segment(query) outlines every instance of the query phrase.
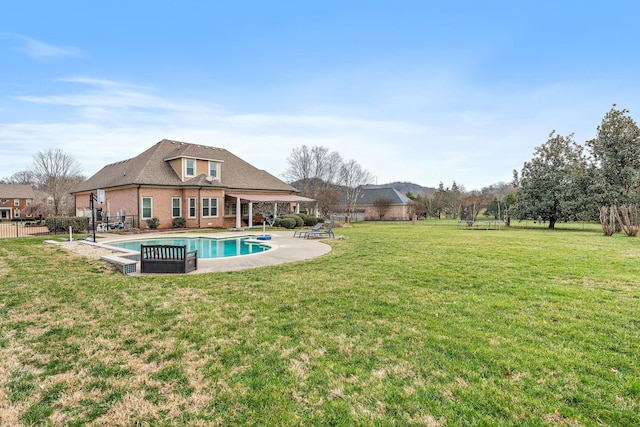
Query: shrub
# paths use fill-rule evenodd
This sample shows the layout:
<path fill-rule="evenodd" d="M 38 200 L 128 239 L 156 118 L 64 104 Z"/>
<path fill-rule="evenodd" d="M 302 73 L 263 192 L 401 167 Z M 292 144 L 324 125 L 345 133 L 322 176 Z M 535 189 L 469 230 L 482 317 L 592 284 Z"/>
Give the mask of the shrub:
<path fill-rule="evenodd" d="M 312 217 L 307 217 L 304 221 L 305 226 L 309 226 L 313 227 L 314 226 L 319 222 L 318 218 Z"/>
<path fill-rule="evenodd" d="M 89 222 L 90 218 L 86 217 L 49 217 L 45 220 L 45 224 L 49 231 L 53 232 L 56 231 L 68 231 L 70 225 L 75 232 L 84 232 L 88 230 Z"/>
<path fill-rule="evenodd" d="M 304 221 L 300 216 L 296 215 L 287 215 L 282 218 L 289 218 L 294 220 L 295 222 L 295 223 L 294 227 L 301 227 L 304 225 Z"/>
<path fill-rule="evenodd" d="M 294 218 L 290 217 L 285 217 L 280 219 L 280 226 L 285 228 L 288 229 L 292 229 L 296 227 L 296 221 Z"/>
<path fill-rule="evenodd" d="M 147 224 L 150 229 L 157 229 L 159 225 L 159 219 L 156 217 L 152 217 L 154 218 L 148 219 L 146 220 Z"/>
<path fill-rule="evenodd" d="M 305 222 L 308 217 L 309 216 L 305 213 L 304 213 L 300 212 L 302 213 L 298 213 L 294 214 L 302 218 L 303 220 L 303 222 L 304 220 Z"/>
<path fill-rule="evenodd" d="M 186 219 L 182 217 L 177 217 L 172 220 L 172 224 L 173 228 L 185 228 L 186 226 Z"/>

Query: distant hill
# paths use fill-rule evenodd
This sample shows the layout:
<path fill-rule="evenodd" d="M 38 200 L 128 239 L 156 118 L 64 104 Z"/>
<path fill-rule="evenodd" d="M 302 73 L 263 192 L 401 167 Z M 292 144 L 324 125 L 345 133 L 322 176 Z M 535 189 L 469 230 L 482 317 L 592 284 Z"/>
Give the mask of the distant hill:
<path fill-rule="evenodd" d="M 382 186 L 387 187 L 391 186 L 392 187 L 399 192 L 403 194 L 410 192 L 414 195 L 418 195 L 420 194 L 425 195 L 429 195 L 435 193 L 438 189 L 431 187 L 425 187 L 409 182 L 394 182 L 382 185 Z"/>
<path fill-rule="evenodd" d="M 399 192 L 404 195 L 410 191 L 414 195 L 429 195 L 435 193 L 438 189 L 431 187 L 424 187 L 417 184 L 412 183 L 408 182 L 393 182 L 388 184 L 378 185 L 366 185 L 369 187 L 391 187 Z M 288 183 L 297 189 L 301 190 L 303 186 L 303 181 L 295 181 Z M 318 185 L 322 184 L 319 181 Z M 312 182 L 315 178 L 311 180 Z"/>

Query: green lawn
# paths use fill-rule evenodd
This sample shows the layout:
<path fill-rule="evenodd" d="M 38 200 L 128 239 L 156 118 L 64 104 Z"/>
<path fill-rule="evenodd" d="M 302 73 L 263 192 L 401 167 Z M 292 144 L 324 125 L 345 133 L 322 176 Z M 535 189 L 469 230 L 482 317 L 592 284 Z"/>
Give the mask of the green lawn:
<path fill-rule="evenodd" d="M 564 425 L 569 426 L 640 425 L 640 239 L 617 235 L 605 238 L 597 227 L 564 227 L 560 230 L 514 228 L 500 231 L 466 230 L 430 222 L 413 226 L 407 223 L 360 224 L 334 230 L 345 239 L 332 241 L 333 252 L 311 261 L 237 272 L 181 276 L 131 277 L 120 275 L 101 262 L 73 256 L 38 239 L 5 239 L 0 242 L 0 425 L 364 425 Z"/>

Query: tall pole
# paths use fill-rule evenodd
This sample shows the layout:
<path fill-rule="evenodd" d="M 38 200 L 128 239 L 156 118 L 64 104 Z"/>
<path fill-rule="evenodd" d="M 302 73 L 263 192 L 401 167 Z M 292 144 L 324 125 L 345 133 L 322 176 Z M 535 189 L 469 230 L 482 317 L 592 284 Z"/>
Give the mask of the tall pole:
<path fill-rule="evenodd" d="M 95 222 L 94 199 L 95 201 L 96 199 L 96 195 L 95 197 L 94 193 L 90 193 L 90 207 L 92 214 L 92 220 L 93 240 L 94 244 L 96 241 L 96 234 L 95 229 L 96 231 Z"/>

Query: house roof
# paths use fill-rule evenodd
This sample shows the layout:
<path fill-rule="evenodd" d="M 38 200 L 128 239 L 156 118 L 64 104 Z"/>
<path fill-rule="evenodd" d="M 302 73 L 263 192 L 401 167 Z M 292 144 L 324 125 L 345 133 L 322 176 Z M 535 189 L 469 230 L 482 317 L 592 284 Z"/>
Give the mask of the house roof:
<path fill-rule="evenodd" d="M 72 193 L 131 185 L 146 185 L 177 186 L 181 187 L 190 186 L 244 190 L 272 190 L 294 192 L 298 190 L 265 171 L 256 168 L 223 148 L 200 145 L 164 139 L 135 157 L 105 166 L 90 178 L 76 187 Z M 188 181 L 183 182 L 170 165 L 169 160 L 185 157 L 223 162 L 219 181 L 209 182 L 204 174 L 199 175 Z"/>
<path fill-rule="evenodd" d="M 357 200 L 357 205 L 373 205 L 375 201 L 378 197 L 387 197 L 390 201 L 392 205 L 403 205 L 410 204 L 411 200 L 406 196 L 396 190 L 392 187 L 376 186 L 363 186 Z"/>
<path fill-rule="evenodd" d="M 226 195 L 230 197 L 237 197 L 242 200 L 254 202 L 312 202 L 316 200 L 292 194 L 255 194 L 233 193 L 227 193 Z"/>
<path fill-rule="evenodd" d="M 0 184 L 0 198 L 8 198 L 31 199 L 35 199 L 35 193 L 31 185 L 25 184 Z"/>

